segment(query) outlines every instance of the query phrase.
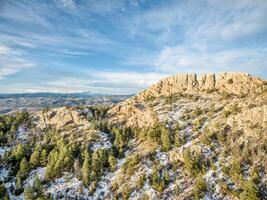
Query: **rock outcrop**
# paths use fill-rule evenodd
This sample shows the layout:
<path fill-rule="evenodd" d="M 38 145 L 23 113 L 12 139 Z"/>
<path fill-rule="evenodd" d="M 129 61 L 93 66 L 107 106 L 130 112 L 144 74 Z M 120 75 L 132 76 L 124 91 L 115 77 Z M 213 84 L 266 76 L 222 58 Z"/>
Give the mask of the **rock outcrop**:
<path fill-rule="evenodd" d="M 148 105 L 148 101 L 155 99 L 160 100 L 173 96 L 193 95 L 201 97 L 205 99 L 208 98 L 213 99 L 211 103 L 217 103 L 221 97 L 225 94 L 233 98 L 235 97 L 240 98 L 247 96 L 249 96 L 246 101 L 248 103 L 255 97 L 263 91 L 266 91 L 267 85 L 265 81 L 247 74 L 241 73 L 222 73 L 218 74 L 203 74 L 198 76 L 195 74 L 179 74 L 165 78 L 148 88 L 142 91 L 135 96 L 125 101 L 118 104 L 109 111 L 110 118 L 110 122 L 116 124 L 123 124 L 124 122 L 131 126 L 135 125 L 140 126 L 149 126 L 154 124 L 157 120 L 158 115 L 155 111 L 154 106 Z M 261 95 L 263 100 L 266 95 Z M 250 116 L 247 113 L 243 115 Z M 261 116 L 266 113 L 262 112 Z M 189 102 L 193 102 L 191 99 Z"/>
<path fill-rule="evenodd" d="M 36 119 L 38 123 L 37 124 L 38 127 L 43 129 L 49 126 L 53 126 L 57 129 L 60 130 L 72 127 L 73 128 L 86 129 L 88 128 L 90 124 L 89 123 L 77 110 L 73 109 L 69 109 L 66 107 L 59 107 L 61 108 L 56 108 L 43 112 L 45 111 L 39 111 L 35 116 Z"/>
<path fill-rule="evenodd" d="M 221 73 L 219 74 L 202 74 L 198 76 L 195 74 L 178 74 L 161 80 L 147 89 L 141 92 L 137 95 L 138 99 L 145 99 L 151 97 L 168 96 L 173 94 L 182 92 L 192 94 L 192 93 L 217 91 L 221 92 L 225 92 L 231 94 L 241 95 L 250 93 L 255 91 L 263 82 L 261 79 L 252 76 L 248 74 L 240 73 Z"/>

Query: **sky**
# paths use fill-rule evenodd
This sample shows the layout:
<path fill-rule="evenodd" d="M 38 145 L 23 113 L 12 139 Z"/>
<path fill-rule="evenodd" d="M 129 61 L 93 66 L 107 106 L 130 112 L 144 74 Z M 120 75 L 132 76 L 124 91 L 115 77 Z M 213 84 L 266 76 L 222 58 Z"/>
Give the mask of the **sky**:
<path fill-rule="evenodd" d="M 267 0 L 262 0 L 0 0 L 0 93 L 27 92 L 91 92 L 115 94 L 130 94 L 138 92 L 166 76 L 179 73 L 207 73 L 230 72 L 244 72 L 266 79 L 267 75 Z"/>

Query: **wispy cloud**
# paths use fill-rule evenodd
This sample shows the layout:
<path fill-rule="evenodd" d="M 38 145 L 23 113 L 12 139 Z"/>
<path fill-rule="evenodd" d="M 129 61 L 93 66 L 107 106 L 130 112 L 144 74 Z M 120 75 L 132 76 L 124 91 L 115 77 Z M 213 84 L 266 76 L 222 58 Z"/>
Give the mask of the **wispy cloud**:
<path fill-rule="evenodd" d="M 17 50 L 5 45 L 0 44 L 0 80 L 5 78 L 22 70 L 29 68 L 36 66 L 35 65 L 32 61 L 26 60 L 28 59 L 23 58 L 23 55 L 21 51 Z"/>
<path fill-rule="evenodd" d="M 66 92 L 79 91 L 87 91 L 108 93 L 119 94 L 124 94 L 135 93 L 142 89 L 143 89 L 154 83 L 160 79 L 166 76 L 166 74 L 158 73 L 148 73 L 126 72 L 107 72 L 103 71 L 101 72 L 88 72 L 88 74 L 93 74 L 93 76 L 87 75 L 90 77 L 86 79 L 73 77 L 64 77 L 57 80 L 47 82 L 46 88 L 45 86 L 42 90 L 47 92 L 47 88 L 53 88 L 58 91 L 63 90 Z"/>
<path fill-rule="evenodd" d="M 95 0 L 82 1 L 68 0 L 39 1 L 34 0 L 13 0 L 0 5 L 0 87 L 4 91 L 96 91 L 115 93 L 132 93 L 146 87 L 162 77 L 173 73 L 188 72 L 244 71 L 267 78 L 267 58 L 267 0 L 242 0 L 238 1 L 226 0 L 192 0 L 184 1 L 168 0 L 164 1 L 138 0 L 125 1 Z"/>
<path fill-rule="evenodd" d="M 179 47 L 172 48 L 167 48 L 163 50 L 157 58 L 155 62 L 155 66 L 160 70 L 170 72 L 182 71 L 201 72 L 211 72 L 234 71 L 240 71 L 252 73 L 257 73 L 258 71 L 262 71 L 266 70 L 267 62 L 265 58 L 267 54 L 267 48 L 243 49 L 239 49 L 220 51 L 216 52 L 202 51 L 192 51 L 191 49 L 187 49 L 183 47 Z"/>

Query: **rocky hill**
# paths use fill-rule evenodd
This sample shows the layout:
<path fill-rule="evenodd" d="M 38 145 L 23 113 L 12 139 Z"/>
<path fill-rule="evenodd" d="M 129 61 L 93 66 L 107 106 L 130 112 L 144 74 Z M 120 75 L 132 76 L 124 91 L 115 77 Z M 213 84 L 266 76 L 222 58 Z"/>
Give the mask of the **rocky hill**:
<path fill-rule="evenodd" d="M 265 81 L 247 74 L 241 73 L 223 73 L 219 74 L 203 74 L 198 76 L 195 74 L 178 74 L 161 80 L 147 89 L 139 93 L 135 96 L 118 104 L 114 108 L 109 111 L 112 123 L 125 123 L 130 126 L 136 126 L 140 127 L 152 125 L 158 120 L 158 114 L 155 108 L 158 108 L 152 104 L 155 102 L 162 102 L 164 100 L 170 100 L 176 103 L 181 100 L 182 102 L 178 103 L 180 107 L 183 107 L 184 101 L 191 102 L 195 105 L 201 106 L 209 106 L 211 103 L 224 105 L 232 102 L 232 99 L 240 103 L 241 108 L 248 106 L 254 102 L 255 104 L 260 106 L 256 112 L 257 114 L 247 116 L 247 117 L 251 116 L 253 120 L 256 116 L 260 121 L 259 123 L 266 123 L 266 105 L 264 102 L 266 99 L 266 91 L 267 85 Z"/>
<path fill-rule="evenodd" d="M 198 76 L 194 74 L 178 74 L 161 80 L 147 89 L 128 99 L 112 107 L 100 106 L 84 106 L 51 108 L 33 112 L 29 114 L 19 113 L 14 116 L 6 116 L 0 117 L 0 139 L 1 185 L 0 191 L 11 199 L 22 199 L 28 197 L 31 193 L 33 198 L 54 199 L 202 199 L 226 200 L 239 199 L 245 200 L 255 199 L 267 199 L 267 85 L 265 81 L 247 74 L 237 73 L 223 73 L 218 75 L 212 74 L 206 74 Z"/>

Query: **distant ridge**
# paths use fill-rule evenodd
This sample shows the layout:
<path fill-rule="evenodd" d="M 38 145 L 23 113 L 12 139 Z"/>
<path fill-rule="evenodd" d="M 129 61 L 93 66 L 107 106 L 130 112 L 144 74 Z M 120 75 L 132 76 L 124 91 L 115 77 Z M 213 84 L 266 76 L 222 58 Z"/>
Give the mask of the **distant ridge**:
<path fill-rule="evenodd" d="M 82 98 L 91 97 L 98 96 L 96 97 L 107 96 L 132 96 L 130 95 L 119 95 L 100 93 L 83 92 L 67 93 L 63 93 L 45 92 L 38 92 L 36 93 L 0 93 L 0 98 L 36 98 L 40 97 L 49 98 L 47 97 L 54 98 Z"/>

